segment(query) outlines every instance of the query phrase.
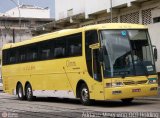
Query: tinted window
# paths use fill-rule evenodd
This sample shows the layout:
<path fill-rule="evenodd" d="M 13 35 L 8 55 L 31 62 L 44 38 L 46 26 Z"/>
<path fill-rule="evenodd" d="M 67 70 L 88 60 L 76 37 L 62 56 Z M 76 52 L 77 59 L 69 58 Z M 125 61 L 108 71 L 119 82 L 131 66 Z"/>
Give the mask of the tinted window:
<path fill-rule="evenodd" d="M 16 49 L 12 49 L 14 50 L 10 50 L 9 53 L 9 63 L 12 64 L 16 63 L 16 58 L 17 60 L 16 56 L 17 52 L 16 53 Z"/>
<path fill-rule="evenodd" d="M 4 65 L 8 63 L 8 59 L 7 56 L 8 58 L 7 53 L 8 55 L 7 50 L 3 50 L 2 53 L 3 57 L 2 55 L 2 62 L 3 60 L 2 64 Z"/>
<path fill-rule="evenodd" d="M 60 58 L 65 57 L 66 53 L 65 54 L 66 48 L 66 40 L 65 42 L 64 38 L 59 38 L 53 43 L 55 44 L 54 48 L 54 52 L 53 55 L 54 53 L 54 58 Z"/>
<path fill-rule="evenodd" d="M 85 55 L 86 53 L 86 58 L 87 68 L 90 75 L 91 76 L 93 77 L 92 72 L 92 60 L 91 49 L 88 47 L 93 44 L 98 43 L 98 38 L 97 31 L 95 30 L 90 30 L 92 31 L 87 31 L 85 34 L 85 53 L 86 51 Z"/>
<path fill-rule="evenodd" d="M 58 58 L 64 58 L 74 56 L 78 56 L 82 55 L 82 33 L 77 33 L 77 34 L 61 37 L 56 39 L 52 39 L 36 43 L 18 47 L 9 49 L 3 50 L 3 63 L 4 65 L 9 64 L 22 63 L 27 62 L 44 60 Z"/>
<path fill-rule="evenodd" d="M 82 54 L 82 34 L 75 34 L 77 35 L 72 35 L 67 37 L 66 39 L 67 39 L 68 54 L 68 56 L 81 56 Z"/>
<path fill-rule="evenodd" d="M 41 45 L 39 47 L 39 51 L 40 55 L 39 53 L 40 60 L 50 59 L 52 56 L 52 52 L 51 54 L 52 50 L 52 47 L 54 47 L 54 45 L 53 41 L 44 41 L 46 42 L 42 42 L 38 45 Z"/>
<path fill-rule="evenodd" d="M 27 61 L 34 61 L 38 59 L 38 46 L 35 44 L 30 44 L 32 45 L 28 46 L 27 53 Z"/>
<path fill-rule="evenodd" d="M 18 58 L 18 62 L 25 62 L 27 57 L 26 53 L 26 49 L 28 49 L 24 47 L 20 47 L 19 49 L 18 47 L 19 53 Z"/>

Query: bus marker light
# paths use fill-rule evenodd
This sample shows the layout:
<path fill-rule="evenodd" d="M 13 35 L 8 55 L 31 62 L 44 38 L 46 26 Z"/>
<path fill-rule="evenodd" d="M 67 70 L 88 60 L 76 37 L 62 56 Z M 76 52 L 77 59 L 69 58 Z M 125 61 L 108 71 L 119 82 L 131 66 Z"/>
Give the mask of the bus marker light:
<path fill-rule="evenodd" d="M 150 88 L 150 92 L 151 91 L 157 90 L 157 87 L 154 87 Z"/>
<path fill-rule="evenodd" d="M 121 94 L 123 92 L 119 90 L 116 91 L 112 91 L 112 94 Z"/>

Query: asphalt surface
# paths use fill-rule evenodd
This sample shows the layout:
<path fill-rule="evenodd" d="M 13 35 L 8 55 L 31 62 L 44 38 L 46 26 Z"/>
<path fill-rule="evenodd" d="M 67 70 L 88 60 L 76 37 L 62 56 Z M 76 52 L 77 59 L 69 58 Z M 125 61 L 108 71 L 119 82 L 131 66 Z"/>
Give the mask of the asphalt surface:
<path fill-rule="evenodd" d="M 133 103 L 129 104 L 125 104 L 120 101 L 106 101 L 104 102 L 100 101 L 96 101 L 94 105 L 92 106 L 82 106 L 79 100 L 72 99 L 68 99 L 48 98 L 38 98 L 34 101 L 29 102 L 27 101 L 21 101 L 17 99 L 17 96 L 9 95 L 1 91 L 0 94 L 0 118 L 7 118 L 11 117 L 22 118 L 70 118 L 83 118 L 81 117 L 88 118 L 98 118 L 102 117 L 107 118 L 160 118 L 160 99 L 158 98 L 154 100 L 152 100 L 148 98 L 138 98 L 133 101 Z"/>

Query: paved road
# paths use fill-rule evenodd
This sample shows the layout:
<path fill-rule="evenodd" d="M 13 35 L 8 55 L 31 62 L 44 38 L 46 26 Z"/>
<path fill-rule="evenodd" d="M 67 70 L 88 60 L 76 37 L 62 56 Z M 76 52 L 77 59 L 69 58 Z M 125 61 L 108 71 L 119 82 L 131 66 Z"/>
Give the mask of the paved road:
<path fill-rule="evenodd" d="M 34 101 L 30 102 L 26 101 L 19 101 L 16 96 L 9 95 L 1 92 L 0 95 L 0 118 L 6 117 L 30 118 L 41 118 L 39 117 L 46 118 L 70 118 L 95 117 L 102 116 L 106 118 L 116 117 L 115 116 L 115 114 L 117 118 L 120 117 L 128 118 L 131 117 L 137 118 L 141 116 L 142 118 L 146 118 L 148 114 L 148 117 L 153 116 L 156 118 L 160 117 L 160 100 L 156 99 L 157 100 L 141 99 L 137 99 L 133 101 L 133 103 L 128 105 L 124 104 L 120 101 L 110 101 L 102 102 L 100 101 L 95 103 L 94 106 L 84 106 L 77 100 L 60 99 L 54 98 L 39 98 Z"/>

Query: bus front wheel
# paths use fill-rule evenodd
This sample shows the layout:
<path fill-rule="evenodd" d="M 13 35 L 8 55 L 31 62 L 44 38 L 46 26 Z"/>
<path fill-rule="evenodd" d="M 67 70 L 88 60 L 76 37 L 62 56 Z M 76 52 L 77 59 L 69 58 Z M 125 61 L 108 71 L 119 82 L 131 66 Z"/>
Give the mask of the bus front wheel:
<path fill-rule="evenodd" d="M 18 84 L 17 89 L 18 99 L 23 100 L 24 100 L 25 96 L 24 96 L 22 84 Z"/>
<path fill-rule="evenodd" d="M 92 102 L 91 101 L 89 95 L 89 90 L 86 84 L 82 84 L 80 88 L 80 99 L 82 104 L 85 105 L 91 105 Z"/>
<path fill-rule="evenodd" d="M 25 91 L 26 98 L 28 101 L 32 101 L 34 97 L 33 96 L 32 88 L 30 84 L 27 84 Z"/>

